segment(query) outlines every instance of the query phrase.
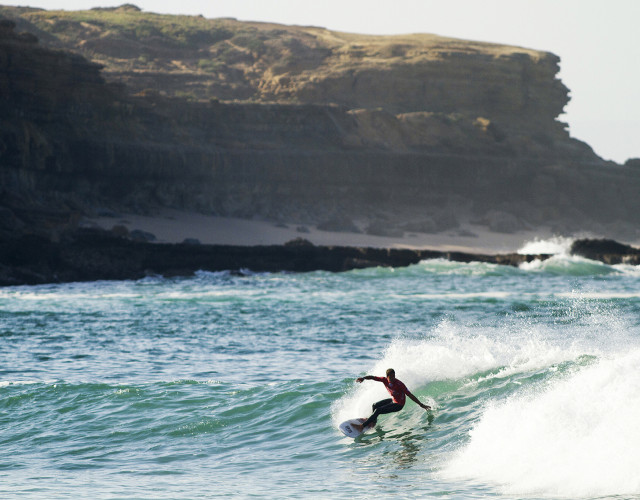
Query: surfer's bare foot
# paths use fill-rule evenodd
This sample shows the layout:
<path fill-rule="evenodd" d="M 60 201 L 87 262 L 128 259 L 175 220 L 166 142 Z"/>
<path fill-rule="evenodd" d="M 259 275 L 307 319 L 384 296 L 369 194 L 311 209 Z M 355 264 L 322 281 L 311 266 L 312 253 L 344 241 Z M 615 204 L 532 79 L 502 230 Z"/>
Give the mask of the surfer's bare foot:
<path fill-rule="evenodd" d="M 353 427 L 359 432 L 361 432 L 363 429 L 363 425 L 361 424 L 352 424 Z"/>

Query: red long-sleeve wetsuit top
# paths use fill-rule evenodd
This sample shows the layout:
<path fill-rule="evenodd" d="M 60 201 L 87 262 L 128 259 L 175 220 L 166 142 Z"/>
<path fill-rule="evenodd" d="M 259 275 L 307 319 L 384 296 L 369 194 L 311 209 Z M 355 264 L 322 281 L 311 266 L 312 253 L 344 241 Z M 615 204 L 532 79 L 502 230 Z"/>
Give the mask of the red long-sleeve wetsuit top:
<path fill-rule="evenodd" d="M 397 379 L 394 379 L 393 383 L 389 383 L 388 379 L 385 377 L 379 377 L 373 376 L 373 380 L 377 381 L 382 382 L 389 393 L 392 397 L 394 403 L 400 404 L 404 406 L 406 400 L 406 396 L 409 391 L 408 390 L 404 383 Z"/>

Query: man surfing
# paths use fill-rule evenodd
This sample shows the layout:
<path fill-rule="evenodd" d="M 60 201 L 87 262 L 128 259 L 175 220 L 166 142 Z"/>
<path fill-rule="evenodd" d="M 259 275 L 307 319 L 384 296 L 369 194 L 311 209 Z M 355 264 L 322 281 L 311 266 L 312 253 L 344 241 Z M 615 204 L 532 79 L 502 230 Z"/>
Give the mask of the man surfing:
<path fill-rule="evenodd" d="M 372 405 L 373 413 L 366 421 L 361 424 L 352 424 L 360 432 L 369 426 L 373 427 L 376 423 L 379 415 L 396 412 L 402 410 L 407 396 L 425 410 L 430 410 L 431 407 L 420 402 L 418 398 L 411 393 L 403 382 L 395 378 L 395 370 L 391 368 L 386 371 L 386 377 L 379 377 L 368 375 L 356 379 L 357 383 L 361 383 L 365 380 L 374 380 L 383 383 L 388 392 L 393 397 L 376 402 Z"/>

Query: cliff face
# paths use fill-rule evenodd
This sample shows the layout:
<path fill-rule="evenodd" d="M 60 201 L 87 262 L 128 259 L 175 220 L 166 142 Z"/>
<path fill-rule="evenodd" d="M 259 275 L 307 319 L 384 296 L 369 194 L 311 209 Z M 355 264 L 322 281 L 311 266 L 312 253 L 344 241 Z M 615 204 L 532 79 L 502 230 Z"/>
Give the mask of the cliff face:
<path fill-rule="evenodd" d="M 219 214 L 266 217 L 316 223 L 338 214 L 384 221 L 391 226 L 419 228 L 424 219 L 445 209 L 456 217 L 469 216 L 488 221 L 494 213 L 508 213 L 519 227 L 549 223 L 572 229 L 592 229 L 616 221 L 621 232 L 638 222 L 636 194 L 640 185 L 640 172 L 602 161 L 586 145 L 572 139 L 556 118 L 567 102 L 567 90 L 557 78 L 558 58 L 552 54 L 430 36 L 370 37 L 333 33 L 317 28 L 287 27 L 194 18 L 183 19 L 182 40 L 161 30 L 171 16 L 148 15 L 134 10 L 79 13 L 61 26 L 62 13 L 0 7 L 0 14 L 15 16 L 22 29 L 32 29 L 49 45 L 83 51 L 106 68 L 66 50 L 42 47 L 32 34 L 16 34 L 12 21 L 0 21 L 0 177 L 4 235 L 37 227 L 54 235 L 60 226 L 72 226 L 79 213 L 101 206 L 144 211 L 160 206 L 187 208 Z M 202 97 L 236 98 L 226 102 Z"/>

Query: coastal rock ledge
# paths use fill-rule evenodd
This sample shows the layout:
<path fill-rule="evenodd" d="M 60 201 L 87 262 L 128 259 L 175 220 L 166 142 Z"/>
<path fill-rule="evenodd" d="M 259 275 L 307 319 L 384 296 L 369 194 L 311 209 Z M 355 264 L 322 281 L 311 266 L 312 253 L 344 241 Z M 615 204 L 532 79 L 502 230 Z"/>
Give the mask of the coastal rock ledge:
<path fill-rule="evenodd" d="M 79 232 L 72 238 L 57 242 L 33 235 L 7 241 L 0 242 L 0 286 L 30 285 L 61 282 L 138 279 L 151 275 L 174 276 L 188 276 L 199 270 L 210 271 L 251 272 L 307 272 L 319 270 L 338 272 L 371 267 L 403 267 L 428 259 L 440 258 L 458 262 L 479 262 L 516 266 L 524 262 L 548 259 L 550 255 L 524 255 L 515 253 L 490 255 L 429 250 L 366 248 L 334 246 L 317 246 L 300 240 L 282 245 L 259 246 L 204 245 L 147 243 L 114 236 L 106 231 L 85 230 Z M 572 250 L 577 254 L 611 263 L 640 263 L 640 250 L 609 240 L 577 240 Z"/>

